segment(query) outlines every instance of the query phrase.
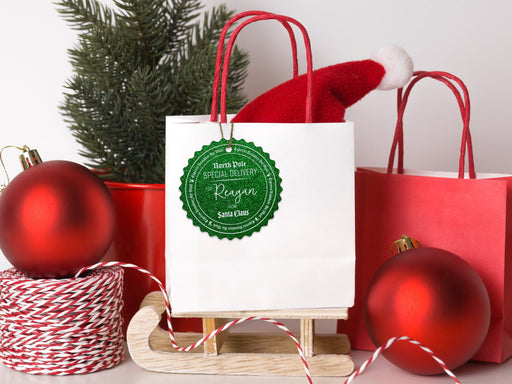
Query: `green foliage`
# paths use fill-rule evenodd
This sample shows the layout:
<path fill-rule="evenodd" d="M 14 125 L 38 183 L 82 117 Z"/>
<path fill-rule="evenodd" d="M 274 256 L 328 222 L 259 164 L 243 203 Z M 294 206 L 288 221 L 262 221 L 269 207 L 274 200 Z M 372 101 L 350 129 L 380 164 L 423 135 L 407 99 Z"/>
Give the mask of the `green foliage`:
<path fill-rule="evenodd" d="M 89 166 L 107 171 L 109 179 L 135 183 L 165 183 L 165 116 L 170 115 L 208 114 L 210 110 L 217 43 L 222 28 L 233 14 L 223 5 L 208 12 L 201 13 L 202 6 L 198 0 L 114 0 L 115 7 L 110 8 L 95 0 L 60 0 L 57 4 L 59 13 L 78 31 L 78 45 L 68 51 L 74 73 L 67 83 L 65 97 L 61 110 L 74 136 L 84 149 L 80 152 L 89 160 Z M 241 88 L 246 76 L 248 55 L 236 49 L 231 58 L 227 107 L 231 111 L 237 111 L 247 102 Z"/>

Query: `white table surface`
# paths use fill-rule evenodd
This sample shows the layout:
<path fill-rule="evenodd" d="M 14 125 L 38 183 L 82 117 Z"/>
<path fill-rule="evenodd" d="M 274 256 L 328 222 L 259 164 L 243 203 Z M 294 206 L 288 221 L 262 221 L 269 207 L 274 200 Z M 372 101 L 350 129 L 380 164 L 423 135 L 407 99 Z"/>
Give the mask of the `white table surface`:
<path fill-rule="evenodd" d="M 58 377 L 54 376 L 34 375 L 18 372 L 0 364 L 0 384 L 7 384 L 108 384 L 128 383 L 143 384 L 212 384 L 216 383 L 231 384 L 254 384 L 258 383 L 273 384 L 284 384 L 307 383 L 306 377 L 244 376 L 185 375 L 157 373 L 146 371 L 135 364 L 126 353 L 124 362 L 113 368 L 90 374 Z M 423 384 L 454 383 L 447 375 L 431 376 L 419 376 L 404 371 L 396 367 L 380 356 L 375 362 L 370 365 L 364 373 L 353 381 L 354 384 L 399 384 L 406 383 Z M 471 362 L 458 369 L 454 372 L 463 384 L 512 384 L 512 358 L 502 364 L 492 364 Z M 371 353 L 360 351 L 351 351 L 351 355 L 357 368 L 369 357 Z M 313 383 L 326 384 L 344 384 L 345 378 L 331 378 L 313 378 Z"/>

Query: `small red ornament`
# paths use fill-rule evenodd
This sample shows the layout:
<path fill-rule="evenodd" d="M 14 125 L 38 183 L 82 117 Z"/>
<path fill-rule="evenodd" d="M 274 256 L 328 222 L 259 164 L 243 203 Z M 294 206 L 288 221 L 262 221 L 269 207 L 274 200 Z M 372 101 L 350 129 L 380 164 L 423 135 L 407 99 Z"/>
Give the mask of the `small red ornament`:
<path fill-rule="evenodd" d="M 114 234 L 115 218 L 113 200 L 106 186 L 93 172 L 78 164 L 67 161 L 56 161 L 40 162 L 36 151 L 26 151 L 24 160 L 29 162 L 24 164 L 25 170 L 12 180 L 0 195 L 0 248 L 8 260 L 14 267 L 32 277 L 60 277 L 72 275 L 82 267 L 98 262 L 108 250 Z"/>
<path fill-rule="evenodd" d="M 393 257 L 381 266 L 373 278 L 368 289 L 365 304 L 365 316 L 367 329 L 374 344 L 379 347 L 392 337 L 407 336 L 420 342 L 431 350 L 446 363 L 447 367 L 452 370 L 466 363 L 477 351 L 486 337 L 490 321 L 490 302 L 486 288 L 479 275 L 466 261 L 454 254 L 445 250 L 427 247 L 421 247 L 407 250 Z M 384 356 L 394 364 L 408 371 L 419 374 L 436 374 L 444 372 L 440 366 L 426 353 L 407 343 L 397 343 L 384 352 Z M 407 238 L 410 246 L 411 239 Z"/>

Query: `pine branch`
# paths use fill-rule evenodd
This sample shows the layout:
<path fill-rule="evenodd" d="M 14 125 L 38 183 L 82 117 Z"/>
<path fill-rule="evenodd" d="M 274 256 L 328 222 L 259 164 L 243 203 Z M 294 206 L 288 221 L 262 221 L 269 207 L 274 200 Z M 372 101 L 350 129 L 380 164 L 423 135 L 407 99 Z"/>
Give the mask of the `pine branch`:
<path fill-rule="evenodd" d="M 200 1 L 194 0 L 171 0 L 172 6 L 169 10 L 168 15 L 170 22 L 166 37 L 169 43 L 169 47 L 168 51 L 170 54 L 178 52 L 183 45 L 186 44 L 187 40 L 190 36 L 190 32 L 194 21 L 200 16 L 199 11 L 202 7 Z"/>
<path fill-rule="evenodd" d="M 165 135 L 165 116 L 166 106 L 161 104 L 166 99 L 161 86 L 161 78 L 158 73 L 150 70 L 150 68 L 144 68 L 135 72 L 128 90 L 129 97 L 130 113 L 138 117 L 133 120 L 137 123 L 132 126 L 132 138 L 130 141 L 135 144 L 131 155 L 138 157 L 136 159 L 138 178 L 148 177 L 148 173 L 157 174 L 160 178 L 164 178 L 164 166 L 154 167 L 155 158 L 164 157 L 165 147 L 162 139 Z M 147 151 L 146 148 L 152 148 L 152 151 Z"/>
<path fill-rule="evenodd" d="M 177 55 L 172 65 L 175 69 L 174 71 L 175 85 L 180 91 L 174 102 L 177 110 L 185 110 L 189 114 L 205 114 L 210 112 L 213 82 L 213 74 L 215 70 L 215 60 L 204 61 L 204 57 L 215 58 L 219 36 L 225 24 L 234 15 L 223 5 L 218 8 L 213 8 L 211 14 L 205 11 L 204 22 L 195 24 L 187 43 Z M 240 109 L 246 102 L 245 97 L 238 90 L 247 76 L 248 55 L 235 48 L 232 57 L 232 63 L 228 77 L 228 81 L 231 85 L 230 111 Z"/>
<path fill-rule="evenodd" d="M 67 22 L 71 24 L 73 29 L 80 31 L 86 31 L 95 26 L 102 26 L 106 23 L 112 21 L 112 13 L 109 8 L 101 4 L 96 0 L 62 0 L 55 3 L 59 12 Z"/>
<path fill-rule="evenodd" d="M 167 17 L 166 6 L 167 0 L 150 0 L 143 4 L 137 0 L 116 0 L 115 3 L 120 10 L 117 21 L 124 23 L 126 32 L 140 47 L 139 51 L 144 60 L 145 65 L 155 66 L 167 49 L 168 40 L 165 32 L 169 27 L 169 21 Z"/>
<path fill-rule="evenodd" d="M 165 117 L 174 114 L 206 114 L 210 110 L 216 48 L 221 30 L 232 14 L 225 6 L 212 9 L 211 13 L 204 13 L 204 20 L 199 22 L 201 5 L 198 0 L 115 0 L 116 9 L 108 9 L 95 0 L 63 0 L 58 3 L 59 11 L 67 21 L 80 31 L 77 46 L 68 51 L 74 74 L 67 83 L 61 111 L 72 133 L 82 148 L 81 153 L 93 168 L 106 170 L 110 179 L 121 181 L 144 183 L 165 183 Z M 248 55 L 235 48 L 231 61 L 229 80 L 228 108 L 237 110 L 246 102 L 242 90 L 248 63 Z"/>

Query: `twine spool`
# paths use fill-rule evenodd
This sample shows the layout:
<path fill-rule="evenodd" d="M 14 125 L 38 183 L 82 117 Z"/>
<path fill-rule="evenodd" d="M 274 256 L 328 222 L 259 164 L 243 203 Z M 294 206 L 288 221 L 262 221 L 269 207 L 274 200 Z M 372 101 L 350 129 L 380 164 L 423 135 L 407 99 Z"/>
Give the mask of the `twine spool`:
<path fill-rule="evenodd" d="M 64 375 L 90 373 L 117 365 L 123 359 L 124 345 L 121 310 L 123 305 L 123 269 L 117 266 L 92 270 L 82 277 L 63 279 L 32 279 L 14 269 L 0 272 L 0 360 L 7 366 L 16 370 L 34 374 Z"/>

